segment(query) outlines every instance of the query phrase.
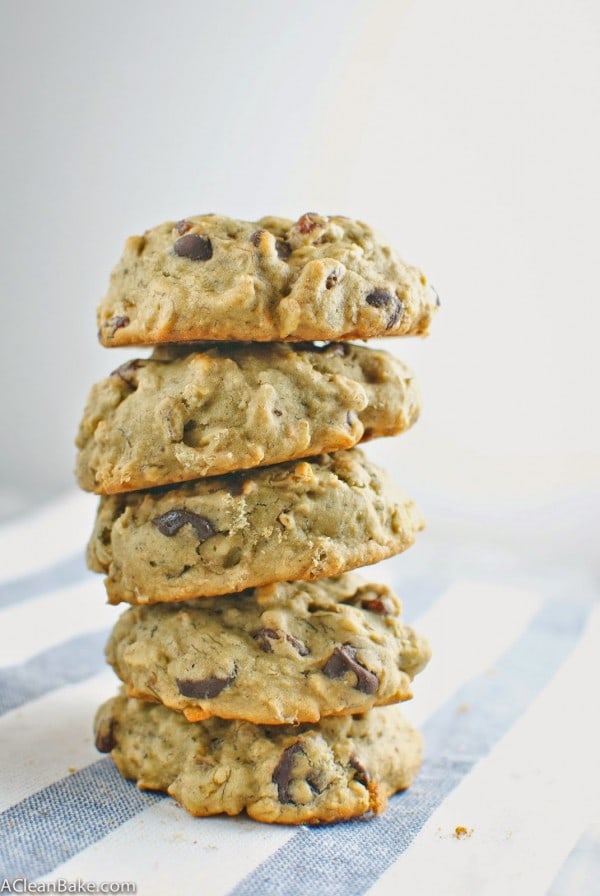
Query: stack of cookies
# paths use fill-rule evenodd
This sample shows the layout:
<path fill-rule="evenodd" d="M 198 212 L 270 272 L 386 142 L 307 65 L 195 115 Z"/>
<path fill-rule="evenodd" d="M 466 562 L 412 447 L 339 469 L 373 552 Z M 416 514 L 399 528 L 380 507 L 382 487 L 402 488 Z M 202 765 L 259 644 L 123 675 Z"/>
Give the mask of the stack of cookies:
<path fill-rule="evenodd" d="M 400 601 L 385 585 L 366 582 L 351 571 L 408 549 L 423 524 L 417 508 L 356 445 L 368 439 L 400 433 L 416 421 L 420 405 L 412 373 L 389 353 L 349 343 L 350 339 L 425 334 L 439 301 L 421 273 L 403 262 L 361 222 L 306 213 L 296 222 L 270 217 L 251 224 L 209 214 L 167 223 L 128 240 L 99 311 L 100 339 L 105 346 L 155 346 L 150 357 L 127 362 L 91 390 L 78 436 L 77 476 L 82 488 L 102 495 L 88 554 L 89 567 L 104 574 L 109 602 L 133 605 L 117 621 L 107 647 L 107 659 L 124 684 L 121 693 L 99 709 L 95 724 L 97 747 L 111 754 L 121 773 L 142 787 L 168 791 L 194 815 L 243 812 L 264 822 L 321 823 L 382 811 L 389 794 L 409 786 L 420 764 L 421 738 L 393 705 L 411 697 L 411 681 L 429 659 L 428 643 L 402 622 Z"/>

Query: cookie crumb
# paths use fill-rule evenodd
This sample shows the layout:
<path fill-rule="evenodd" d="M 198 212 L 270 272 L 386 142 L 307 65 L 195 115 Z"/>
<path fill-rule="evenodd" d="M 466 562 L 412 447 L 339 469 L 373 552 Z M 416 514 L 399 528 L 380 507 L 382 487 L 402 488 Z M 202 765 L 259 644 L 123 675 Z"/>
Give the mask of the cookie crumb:
<path fill-rule="evenodd" d="M 68 772 L 71 774 L 73 774 L 77 772 L 77 768 L 72 766 L 68 767 Z"/>
<path fill-rule="evenodd" d="M 454 836 L 458 839 L 465 839 L 471 837 L 473 833 L 474 829 L 472 828 L 467 828 L 464 826 L 460 825 L 455 827 Z"/>

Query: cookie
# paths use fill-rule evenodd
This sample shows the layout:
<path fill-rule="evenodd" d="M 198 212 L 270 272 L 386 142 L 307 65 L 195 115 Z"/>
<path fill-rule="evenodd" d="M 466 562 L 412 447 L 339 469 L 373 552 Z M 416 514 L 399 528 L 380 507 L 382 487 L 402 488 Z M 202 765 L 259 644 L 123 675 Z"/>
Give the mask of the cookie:
<path fill-rule="evenodd" d="M 372 337 L 426 334 L 439 300 L 420 270 L 404 262 L 362 222 L 339 216 L 328 217 L 310 213 L 295 221 L 269 216 L 255 222 L 244 222 L 217 215 L 193 216 L 178 222 L 168 222 L 127 240 L 122 258 L 111 275 L 109 290 L 98 310 L 99 339 L 105 346 L 115 346 L 210 340 L 287 341 L 365 339 Z"/>
<path fill-rule="evenodd" d="M 189 721 L 199 721 L 213 716 L 250 721 L 257 724 L 316 722 L 322 717 L 353 714 L 411 698 L 411 680 L 426 665 L 430 654 L 427 642 L 401 621 L 401 602 L 385 585 L 367 584 L 353 574 L 314 582 L 284 583 L 261 587 L 233 597 L 226 596 L 176 604 L 132 607 L 120 617 L 109 639 L 106 654 L 117 675 L 125 682 L 130 696 L 161 703 L 184 714 Z"/>
<path fill-rule="evenodd" d="M 340 821 L 370 813 L 381 813 L 390 794 L 410 786 L 421 762 L 422 742 L 419 733 L 405 721 L 396 708 L 376 709 L 362 716 L 326 719 L 313 726 L 257 726 L 249 722 L 214 719 L 192 723 L 165 707 L 119 696 L 108 701 L 98 711 L 95 722 L 96 748 L 110 753 L 123 777 L 136 780 L 140 789 L 165 790 L 195 816 L 236 815 L 245 810 L 250 817 L 267 823 L 314 824 Z"/>
<path fill-rule="evenodd" d="M 278 344 L 203 346 L 201 351 L 181 355 L 171 349 L 159 349 L 158 358 L 129 361 L 91 389 L 77 439 L 77 476 L 81 488 L 103 494 L 141 489 L 295 459 L 349 447 L 371 437 L 397 434 L 411 426 L 419 415 L 419 397 L 412 373 L 389 353 L 343 343 L 324 346 Z"/>
<path fill-rule="evenodd" d="M 183 600 L 236 592 L 272 582 L 327 577 L 384 559 L 409 547 L 424 524 L 414 503 L 387 480 L 384 472 L 355 448 L 303 461 L 293 462 L 146 491 L 102 497 L 88 551 L 88 563 L 91 569 L 108 574 L 105 582 L 110 603 L 126 601 L 136 604 Z"/>

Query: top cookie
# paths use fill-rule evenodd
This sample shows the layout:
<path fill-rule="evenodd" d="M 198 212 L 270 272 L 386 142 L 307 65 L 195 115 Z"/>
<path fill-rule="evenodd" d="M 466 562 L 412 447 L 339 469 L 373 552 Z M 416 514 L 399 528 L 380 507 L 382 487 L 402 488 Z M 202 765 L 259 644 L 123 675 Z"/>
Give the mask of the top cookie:
<path fill-rule="evenodd" d="M 109 292 L 98 308 L 99 339 L 106 347 L 206 340 L 287 341 L 364 339 L 375 337 L 426 334 L 439 301 L 422 272 L 402 260 L 363 223 L 339 216 L 328 217 L 310 213 L 295 221 L 269 216 L 254 222 L 244 222 L 217 215 L 203 215 L 166 223 L 126 240 L 123 256 L 111 275 Z"/>

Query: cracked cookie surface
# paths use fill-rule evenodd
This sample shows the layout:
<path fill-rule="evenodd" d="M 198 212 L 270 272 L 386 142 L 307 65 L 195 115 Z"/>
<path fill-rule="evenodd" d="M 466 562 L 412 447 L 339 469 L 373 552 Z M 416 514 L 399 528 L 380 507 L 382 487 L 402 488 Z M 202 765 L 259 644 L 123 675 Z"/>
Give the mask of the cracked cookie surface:
<path fill-rule="evenodd" d="M 381 560 L 409 548 L 424 523 L 413 501 L 387 479 L 386 474 L 355 448 L 303 461 L 288 463 L 146 491 L 101 497 L 87 559 L 91 569 L 108 574 L 105 583 L 110 602 L 153 603 L 226 594 L 273 582 L 324 578 Z"/>
<path fill-rule="evenodd" d="M 194 816 L 237 815 L 245 810 L 250 817 L 268 823 L 297 824 L 330 823 L 384 810 L 388 796 L 411 785 L 421 761 L 422 743 L 420 734 L 403 718 L 397 708 L 375 709 L 361 716 L 326 719 L 313 726 L 260 726 L 247 722 L 213 719 L 192 723 L 164 707 L 121 696 L 109 700 L 98 711 L 95 721 L 96 748 L 110 754 L 123 776 L 137 781 L 140 788 L 167 791 Z"/>
<path fill-rule="evenodd" d="M 91 389 L 78 434 L 77 478 L 82 489 L 107 494 L 152 487 L 295 459 L 350 447 L 367 438 L 397 434 L 413 425 L 420 413 L 417 386 L 409 369 L 387 352 L 341 343 L 324 346 L 280 344 L 205 346 L 188 354 L 175 347 L 160 347 L 150 359 L 129 361 Z"/>
<path fill-rule="evenodd" d="M 108 346 L 206 340 L 286 341 L 364 339 L 375 337 L 426 334 L 440 300 L 419 269 L 402 261 L 365 223 L 347 218 L 307 213 L 295 222 L 279 217 L 265 217 L 256 222 L 245 222 L 218 215 L 192 216 L 178 222 L 168 222 L 127 240 L 122 258 L 111 275 L 109 290 L 98 310 L 99 339 Z"/>
<path fill-rule="evenodd" d="M 315 722 L 324 716 L 353 714 L 411 698 L 411 680 L 425 666 L 430 654 L 427 642 L 401 621 L 401 601 L 384 585 L 366 583 L 356 575 L 348 574 L 315 582 L 279 583 L 236 595 L 181 603 L 131 607 L 118 620 L 107 645 L 107 659 L 127 686 L 128 695 L 163 704 L 184 714 L 190 722 L 215 716 L 267 724 Z"/>

